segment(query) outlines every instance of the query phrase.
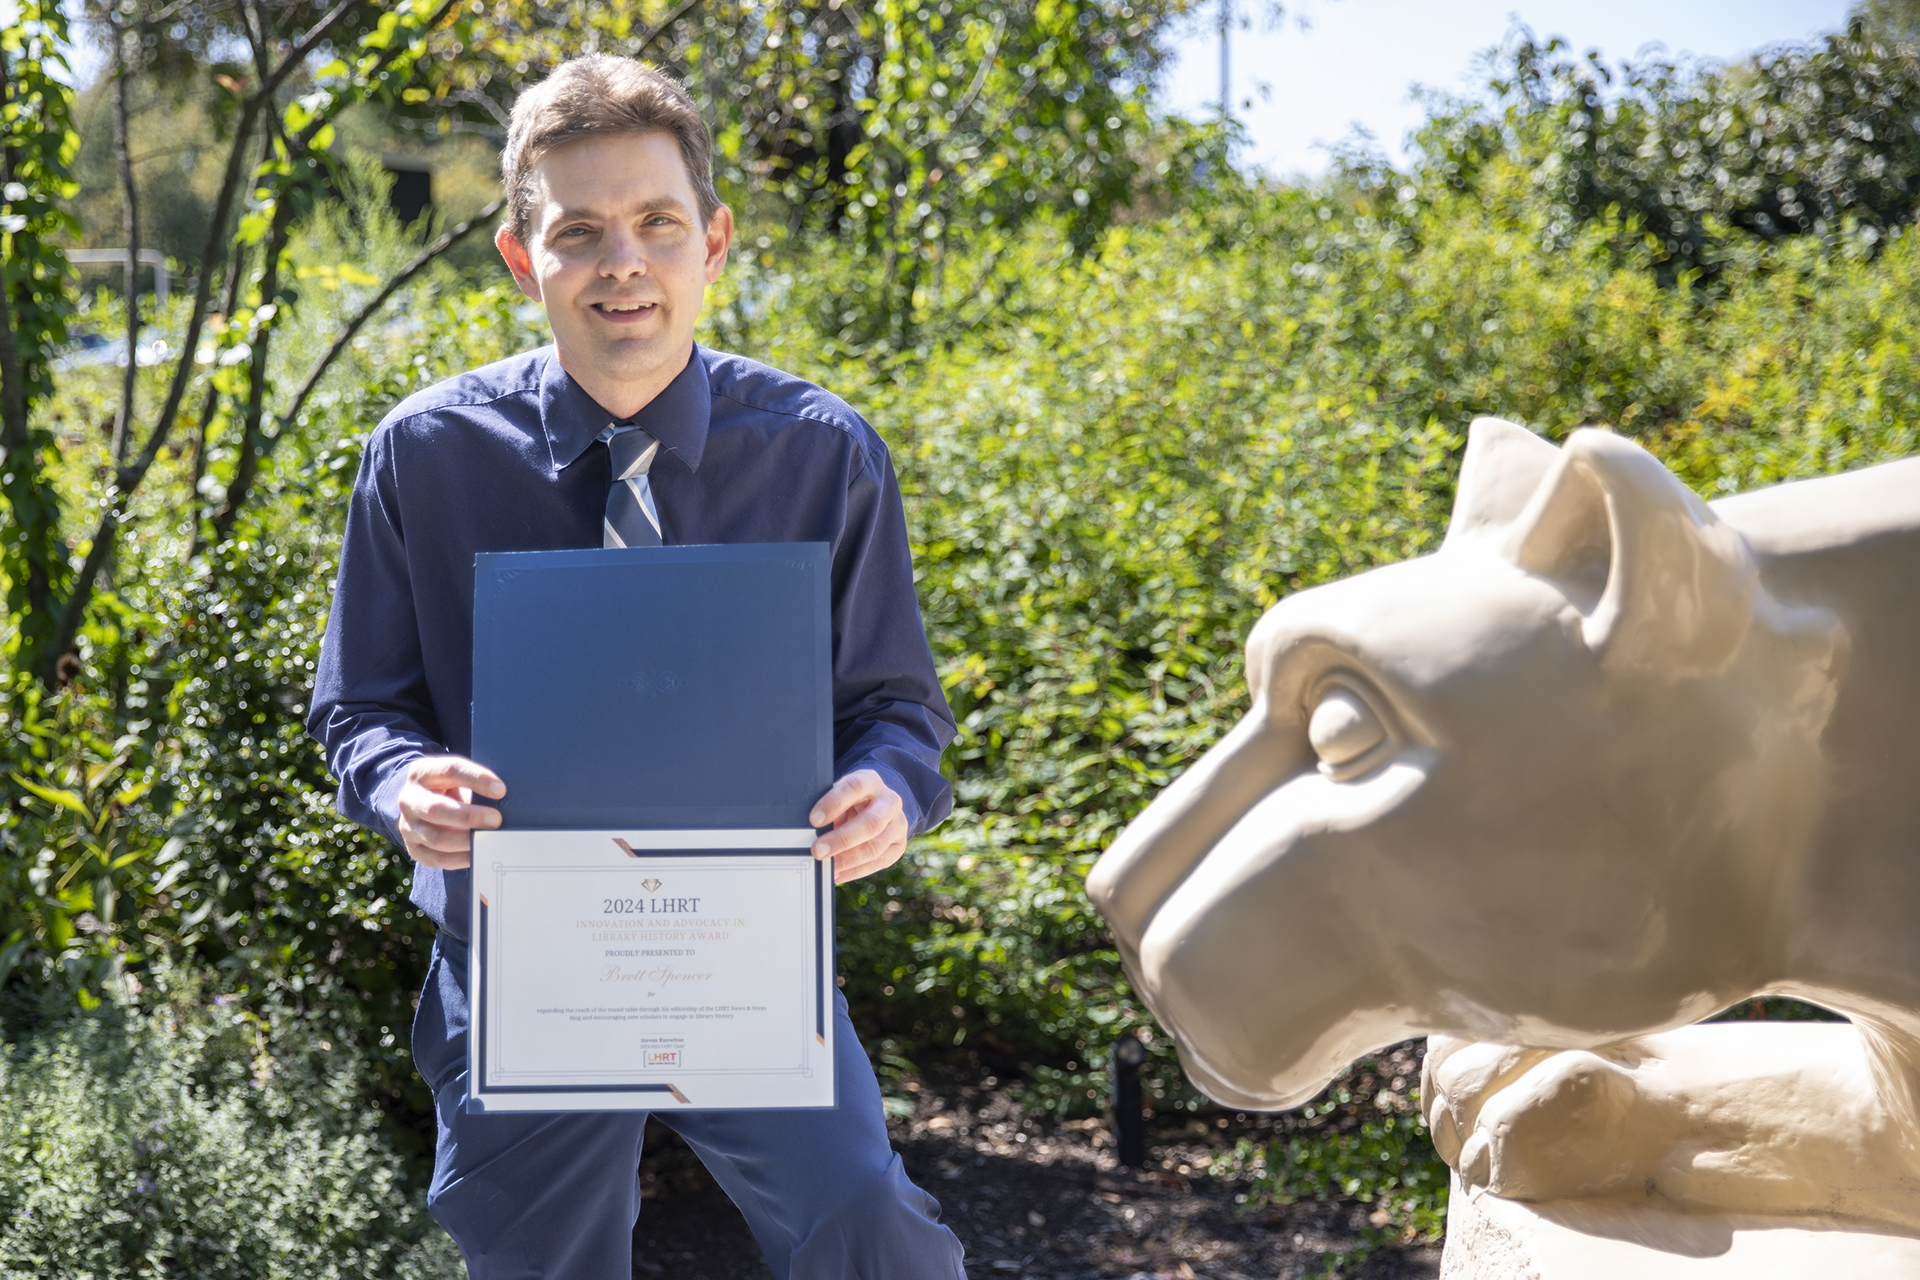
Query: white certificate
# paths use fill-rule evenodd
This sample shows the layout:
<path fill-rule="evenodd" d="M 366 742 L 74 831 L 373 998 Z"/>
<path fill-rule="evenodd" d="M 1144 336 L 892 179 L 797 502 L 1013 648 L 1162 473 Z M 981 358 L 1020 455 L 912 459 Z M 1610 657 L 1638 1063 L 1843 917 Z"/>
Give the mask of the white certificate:
<path fill-rule="evenodd" d="M 476 831 L 473 843 L 469 1110 L 483 1112 L 649 1110 L 826 1107 L 834 1105 L 832 865 L 810 857 L 815 831 L 798 830 Z"/>

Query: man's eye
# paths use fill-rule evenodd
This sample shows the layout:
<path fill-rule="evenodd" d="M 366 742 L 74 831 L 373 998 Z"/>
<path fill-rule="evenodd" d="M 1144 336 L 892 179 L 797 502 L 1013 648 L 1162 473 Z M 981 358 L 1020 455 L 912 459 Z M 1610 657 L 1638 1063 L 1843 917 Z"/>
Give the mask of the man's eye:
<path fill-rule="evenodd" d="M 1391 743 L 1390 734 L 1378 715 L 1364 699 L 1350 690 L 1334 687 L 1323 696 L 1311 715 L 1308 727 L 1309 741 L 1319 758 L 1320 772 L 1337 781 L 1356 776 L 1377 764 L 1383 748 Z"/>

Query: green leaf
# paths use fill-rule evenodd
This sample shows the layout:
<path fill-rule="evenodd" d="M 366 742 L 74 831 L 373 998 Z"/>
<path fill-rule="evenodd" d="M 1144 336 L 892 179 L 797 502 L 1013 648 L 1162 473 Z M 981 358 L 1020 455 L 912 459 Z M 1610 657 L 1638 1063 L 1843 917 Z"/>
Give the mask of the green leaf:
<path fill-rule="evenodd" d="M 91 818 L 91 812 L 80 795 L 72 790 L 46 786 L 24 777 L 18 777 L 13 780 L 21 788 L 43 800 L 69 810 L 85 818 Z"/>

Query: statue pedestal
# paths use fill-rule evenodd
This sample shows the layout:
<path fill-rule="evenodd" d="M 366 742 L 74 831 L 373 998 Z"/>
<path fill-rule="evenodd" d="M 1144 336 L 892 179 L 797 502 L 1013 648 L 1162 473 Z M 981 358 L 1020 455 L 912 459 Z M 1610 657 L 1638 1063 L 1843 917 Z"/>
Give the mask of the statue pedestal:
<path fill-rule="evenodd" d="M 1856 1223 L 1800 1217 L 1685 1214 L 1658 1207 L 1591 1201 L 1525 1203 L 1467 1190 L 1454 1178 L 1440 1280 L 1782 1280 L 1819 1276 L 1845 1277 L 1849 1280 L 1912 1280 L 1920 1275 L 1920 1238 L 1886 1234 Z"/>

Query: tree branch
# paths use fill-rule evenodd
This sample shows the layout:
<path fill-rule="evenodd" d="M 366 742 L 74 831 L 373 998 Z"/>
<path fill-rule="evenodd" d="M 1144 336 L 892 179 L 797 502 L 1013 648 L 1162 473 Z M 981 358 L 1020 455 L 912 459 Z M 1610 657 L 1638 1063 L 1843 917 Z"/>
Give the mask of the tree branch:
<path fill-rule="evenodd" d="M 310 369 L 287 409 L 277 414 L 275 432 L 266 442 L 264 453 L 269 453 L 293 423 L 331 365 L 361 329 L 398 290 L 423 269 L 501 211 L 507 201 L 504 196 L 494 200 L 470 219 L 450 229 L 427 246 L 384 286 L 380 292 L 336 332 L 328 348 Z"/>
<path fill-rule="evenodd" d="M 221 508 L 212 518 L 213 545 L 217 546 L 227 538 L 239 510 L 253 485 L 262 451 L 261 423 L 263 419 L 269 357 L 274 326 L 271 320 L 262 323 L 257 310 L 249 367 L 248 393 L 233 480 Z M 279 304 L 278 280 L 293 217 L 293 202 L 283 197 L 276 205 L 274 216 L 263 250 L 259 297 L 262 307 Z"/>
<path fill-rule="evenodd" d="M 269 98 L 289 73 L 303 62 L 310 53 L 318 47 L 364 0 L 342 0 L 337 6 L 315 24 L 293 47 L 270 79 L 264 81 L 256 97 Z"/>
<path fill-rule="evenodd" d="M 300 39 L 286 60 L 245 99 L 209 224 L 192 314 L 165 405 L 134 469 L 123 467 L 117 479 L 117 489 L 128 493 L 139 483 L 169 434 L 194 368 L 192 358 L 205 321 L 213 283 L 214 267 L 222 260 L 227 228 L 241 183 L 246 144 L 260 111 L 272 104 L 272 95 L 286 75 L 363 1 L 343 0 Z M 76 598 L 86 593 L 86 578 L 74 588 Z M 102 529 L 109 527 L 103 516 Z"/>
<path fill-rule="evenodd" d="M 492 117 L 499 136 L 504 137 L 511 127 L 511 118 L 510 111 L 499 104 L 487 95 L 471 89 L 462 89 L 448 95 L 449 102 L 463 103 L 479 107 Z"/>
<path fill-rule="evenodd" d="M 198 423 L 187 503 L 191 525 L 186 559 L 190 562 L 199 555 L 205 544 L 202 534 L 205 521 L 210 514 L 202 500 L 200 485 L 205 476 L 210 430 L 218 410 L 221 393 L 214 379 L 208 378 Z M 219 315 L 232 316 L 245 278 L 247 245 L 236 245 L 230 253 Z M 259 164 L 265 164 L 272 154 L 273 139 L 277 131 L 270 130 L 262 133 Z"/>
<path fill-rule="evenodd" d="M 671 27 L 700 4 L 702 0 L 683 0 L 680 4 L 651 29 L 647 33 L 634 48 L 628 56 L 637 59 L 641 58 L 654 42 Z"/>
<path fill-rule="evenodd" d="M 265 21 L 256 13 L 254 5 L 242 0 L 238 8 L 257 75 L 262 83 L 266 83 L 272 73 L 269 55 L 267 49 L 267 34 Z"/>
<path fill-rule="evenodd" d="M 234 476 L 220 509 L 213 513 L 213 545 L 218 548 L 227 538 L 258 473 L 264 444 L 259 425 L 267 410 L 267 359 L 273 350 L 273 322 L 254 322 L 252 359 L 248 362 L 248 387 L 246 391 L 246 415 L 240 426 L 240 456 L 234 464 Z M 294 221 L 294 201 L 280 200 L 273 210 L 273 224 L 259 263 L 259 300 L 263 306 L 280 304 L 280 261 L 286 257 L 286 242 Z"/>
<path fill-rule="evenodd" d="M 953 121 L 957 124 L 970 110 L 984 88 L 988 75 L 998 56 L 1000 44 L 1004 36 L 1005 24 L 1004 14 L 997 10 L 992 17 L 993 37 L 972 82 L 960 101 L 953 110 Z"/>
<path fill-rule="evenodd" d="M 200 484 L 205 475 L 210 429 L 218 410 L 220 393 L 213 380 L 209 378 L 199 417 L 186 505 L 191 523 L 186 560 L 190 562 L 199 554 L 204 544 L 202 536 L 203 512 Z M 246 260 L 245 246 L 237 246 L 229 260 L 227 278 L 223 293 L 222 315 L 231 315 L 236 304 Z"/>

